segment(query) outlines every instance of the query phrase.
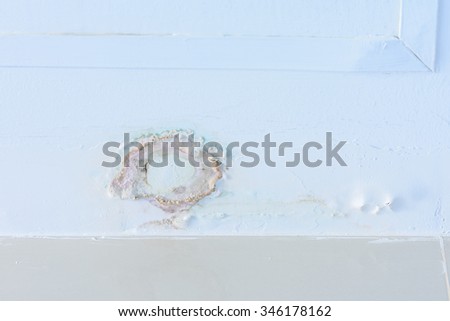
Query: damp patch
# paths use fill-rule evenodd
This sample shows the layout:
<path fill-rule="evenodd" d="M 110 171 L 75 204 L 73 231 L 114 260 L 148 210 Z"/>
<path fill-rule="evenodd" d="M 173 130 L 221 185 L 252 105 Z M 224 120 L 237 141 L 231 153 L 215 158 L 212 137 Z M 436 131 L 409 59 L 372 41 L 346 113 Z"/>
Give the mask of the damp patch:
<path fill-rule="evenodd" d="M 112 196 L 131 200 L 144 199 L 165 211 L 171 213 L 188 210 L 199 201 L 215 191 L 216 182 L 222 178 L 221 163 L 201 148 L 190 154 L 187 147 L 179 147 L 178 158 L 186 165 L 182 167 L 176 164 L 174 155 L 175 150 L 171 143 L 177 138 L 180 142 L 187 142 L 192 132 L 183 130 L 173 130 L 157 134 L 146 134 L 134 140 L 137 144 L 126 154 L 120 170 L 109 185 L 109 191 Z M 154 166 L 161 163 L 163 159 L 167 159 L 167 164 L 163 166 Z M 203 161 L 208 158 L 208 165 Z M 190 156 L 195 162 L 189 161 Z"/>

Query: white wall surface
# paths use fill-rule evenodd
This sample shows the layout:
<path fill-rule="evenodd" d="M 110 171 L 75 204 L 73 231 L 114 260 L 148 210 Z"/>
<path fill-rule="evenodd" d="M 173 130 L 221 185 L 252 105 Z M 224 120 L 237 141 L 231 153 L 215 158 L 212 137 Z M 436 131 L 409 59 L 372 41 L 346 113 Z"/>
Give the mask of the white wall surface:
<path fill-rule="evenodd" d="M 96 240 L 84 239 L 0 238 L 0 300 L 7 300 L 293 300 L 449 300 L 446 269 L 438 240 L 431 238 L 418 238 L 376 239 L 372 238 L 346 239 L 315 239 L 299 237 L 204 237 L 180 240 L 172 238 L 123 239 Z M 450 246 L 450 239 L 446 239 L 446 247 Z"/>
<path fill-rule="evenodd" d="M 237 34 L 284 35 L 283 41 L 294 35 L 352 39 L 359 36 L 396 35 L 400 1 L 288 1 L 281 4 L 276 1 L 224 1 L 219 7 L 200 1 L 155 1 L 143 11 L 144 2 L 80 2 L 76 5 L 64 6 L 54 1 L 41 1 L 28 4 L 19 1 L 3 1 L 0 7 L 0 47 L 6 48 L 0 55 L 0 133 L 1 158 L 0 203 L 0 235 L 114 236 L 141 235 L 441 235 L 450 232 L 450 59 L 449 31 L 450 1 L 442 0 L 439 7 L 435 72 L 326 72 L 290 70 L 283 59 L 282 68 L 231 69 L 139 68 L 146 58 L 126 46 L 130 38 L 142 45 L 138 36 L 123 33 L 211 35 Z M 332 131 L 335 141 L 348 140 L 342 151 L 347 167 L 292 168 L 259 166 L 252 169 L 236 167 L 227 170 L 215 193 L 178 218 L 182 228 L 143 224 L 167 218 L 168 214 L 146 202 L 111 199 L 105 191 L 113 171 L 102 167 L 102 145 L 109 140 L 122 141 L 123 132 L 144 133 L 179 128 L 191 129 L 206 139 L 226 143 L 233 141 L 261 141 L 268 132 L 276 142 L 292 141 L 297 147 L 313 139 L 324 143 L 326 131 Z M 98 51 L 89 53 L 99 43 L 110 43 L 108 39 L 118 40 L 104 61 L 130 61 L 131 67 L 64 65 L 73 61 L 103 61 Z M 348 60 L 345 65 L 351 70 L 370 62 Z M 169 48 L 158 59 L 180 55 Z M 272 52 L 274 62 L 282 54 L 284 46 Z M 148 51 L 154 43 L 151 35 L 143 45 Z M 222 52 L 211 52 L 214 61 L 220 61 Z M 241 61 L 242 57 L 223 57 L 227 61 Z M 58 43 L 57 55 L 47 56 Z M 89 37 L 69 33 L 96 34 Z M 108 54 L 106 44 L 100 52 Z M 297 56 L 299 61 L 310 57 Z M 138 66 L 131 66 L 138 58 Z"/>

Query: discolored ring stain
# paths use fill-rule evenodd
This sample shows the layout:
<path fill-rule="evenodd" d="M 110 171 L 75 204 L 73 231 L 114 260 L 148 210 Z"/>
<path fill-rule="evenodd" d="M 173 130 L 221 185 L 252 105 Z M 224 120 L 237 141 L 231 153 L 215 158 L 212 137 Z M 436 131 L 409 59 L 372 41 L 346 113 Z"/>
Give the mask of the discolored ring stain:
<path fill-rule="evenodd" d="M 145 199 L 167 212 L 171 213 L 188 210 L 199 201 L 210 194 L 215 190 L 216 182 L 223 177 L 220 162 L 204 152 L 202 149 L 194 152 L 194 161 L 198 162 L 199 166 L 190 168 L 194 173 L 186 179 L 181 179 L 170 186 L 163 192 L 158 191 L 158 185 L 165 185 L 165 180 L 158 180 L 152 177 L 152 171 L 157 170 L 149 165 L 149 157 L 155 158 L 157 156 L 161 157 L 166 153 L 173 153 L 173 148 L 170 144 L 177 135 L 181 142 L 187 141 L 188 137 L 192 132 L 181 130 L 173 130 L 158 134 L 150 134 L 140 137 L 135 141 L 141 144 L 142 148 L 133 148 L 125 157 L 129 164 L 128 168 L 124 166 L 125 160 L 120 171 L 113 179 L 109 187 L 111 195 L 124 199 Z M 179 147 L 180 157 L 188 165 L 188 148 Z M 209 167 L 202 161 L 205 156 L 214 165 Z M 139 159 L 140 155 L 144 158 L 144 166 L 139 166 Z M 167 142 L 168 150 L 163 148 L 163 142 Z"/>

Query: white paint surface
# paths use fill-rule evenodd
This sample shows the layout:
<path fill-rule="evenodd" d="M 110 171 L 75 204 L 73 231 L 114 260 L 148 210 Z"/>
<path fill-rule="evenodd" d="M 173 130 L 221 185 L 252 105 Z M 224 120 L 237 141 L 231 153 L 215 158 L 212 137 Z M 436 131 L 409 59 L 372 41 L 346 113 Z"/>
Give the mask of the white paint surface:
<path fill-rule="evenodd" d="M 0 300 L 167 300 L 323 300 L 448 300 L 446 270 L 438 240 L 431 238 L 404 238 L 381 243 L 372 238 L 350 239 L 316 239 L 297 237 L 206 237 L 198 239 L 178 239 L 168 238 L 139 240 L 135 239 L 83 240 L 0 238 L 0 249 L 2 256 L 0 262 Z"/>
<path fill-rule="evenodd" d="M 270 53 L 284 70 L 185 70 L 156 69 L 151 64 L 145 69 L 131 57 L 127 47 L 116 46 L 111 58 L 85 52 L 102 45 L 105 37 L 87 37 L 79 43 L 74 36 L 12 36 L 11 32 L 27 33 L 94 32 L 136 32 L 124 29 L 111 29 L 114 20 L 86 18 L 86 23 L 78 25 L 78 19 L 44 19 L 45 13 L 26 19 L 11 1 L 6 4 L 17 18 L 0 19 L 0 28 L 9 35 L 0 38 L 0 46 L 6 49 L 0 55 L 0 79 L 0 145 L 2 149 L 0 192 L 0 235 L 118 236 L 129 235 L 439 235 L 449 233 L 450 169 L 450 70 L 448 36 L 449 0 L 441 2 L 436 73 L 355 73 L 295 72 L 295 62 L 276 59 L 276 50 Z M 225 143 L 233 141 L 261 140 L 268 132 L 276 142 L 292 141 L 297 147 L 313 139 L 324 143 L 326 131 L 332 131 L 336 141 L 348 140 L 342 154 L 349 167 L 293 168 L 260 166 L 252 169 L 236 167 L 229 169 L 216 194 L 204 200 L 179 221 L 182 229 L 143 224 L 168 217 L 166 213 L 144 201 L 122 201 L 109 198 L 105 190 L 113 171 L 101 167 L 103 143 L 110 140 L 121 141 L 124 132 L 143 133 L 178 128 L 191 129 L 207 139 Z M 390 16 L 370 28 L 376 34 L 391 31 Z M 290 20 L 277 19 L 273 25 L 284 32 L 303 33 L 293 29 Z M 174 26 L 211 31 L 193 20 Z M 72 61 L 89 61 L 74 68 L 63 68 L 67 57 Z M 366 34 L 357 27 L 347 28 L 345 23 L 339 33 L 347 37 L 349 31 Z M 362 8 L 357 6 L 350 12 L 357 22 L 367 3 Z M 307 34 L 318 32 L 311 20 L 302 30 Z M 159 31 L 148 25 L 137 32 L 166 32 L 162 23 Z M 122 54 L 128 59 L 125 66 L 112 66 Z M 36 61 L 56 64 L 50 69 L 47 63 L 39 63 L 40 68 L 14 68 L 18 66 L 34 66 Z M 161 47 L 160 58 L 174 54 L 168 47 Z M 57 42 L 56 55 L 48 57 L 49 49 L 53 41 Z M 379 5 L 374 18 L 391 8 Z M 269 16 L 270 10 L 263 6 L 259 16 Z M 254 17 L 254 28 L 264 24 Z M 131 56 L 145 59 L 138 52 L 132 51 Z M 324 69 L 336 62 L 324 60 Z M 214 28 L 225 34 L 221 26 L 218 21 Z M 258 65 L 249 55 L 244 61 Z M 405 63 L 405 57 L 399 56 L 398 66 Z M 371 63 L 362 61 L 361 65 L 373 69 Z M 234 62 L 233 57 L 224 57 L 224 61 Z M 56 13 L 63 9 L 52 4 Z M 83 47 L 87 40 L 94 47 Z M 208 64 L 205 56 L 198 63 Z M 104 67 L 128 67 L 110 70 Z M 348 2 L 335 1 L 335 6 Z"/>
<path fill-rule="evenodd" d="M 193 0 L 89 0 L 63 2 L 56 0 L 42 0 L 30 2 L 25 0 L 7 0 L 0 3 L 0 30 L 4 33 L 31 33 L 35 34 L 82 33 L 108 34 L 112 33 L 133 34 L 150 34 L 159 35 L 176 34 L 200 36 L 235 35 L 274 35 L 324 37 L 353 37 L 371 35 L 392 35 L 398 31 L 398 18 L 400 10 L 400 0 L 326 0 L 317 1 L 305 0 L 263 0 L 227 0 L 215 1 Z"/>

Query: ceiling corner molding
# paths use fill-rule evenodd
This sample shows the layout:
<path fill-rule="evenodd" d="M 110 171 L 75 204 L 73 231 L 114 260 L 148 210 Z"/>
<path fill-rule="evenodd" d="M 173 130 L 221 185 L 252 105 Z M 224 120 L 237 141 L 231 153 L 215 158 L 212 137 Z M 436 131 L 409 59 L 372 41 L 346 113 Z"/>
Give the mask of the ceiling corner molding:
<path fill-rule="evenodd" d="M 276 36 L 260 35 L 245 36 L 239 35 L 198 36 L 169 34 L 165 35 L 139 34 L 106 34 L 46 33 L 4 34 L 0 35 L 0 68 L 80 68 L 133 69 L 180 69 L 275 70 L 323 71 L 338 72 L 429 72 L 434 70 L 435 62 L 436 33 L 438 0 L 402 0 L 399 15 L 399 29 L 396 35 L 366 35 L 355 37 L 340 37 L 288 36 L 281 34 Z"/>
<path fill-rule="evenodd" d="M 431 71 L 434 71 L 435 67 L 435 57 L 437 26 L 437 18 L 438 14 L 439 0 L 402 0 L 402 4 L 400 29 L 400 33 L 399 37 L 406 47 Z"/>

